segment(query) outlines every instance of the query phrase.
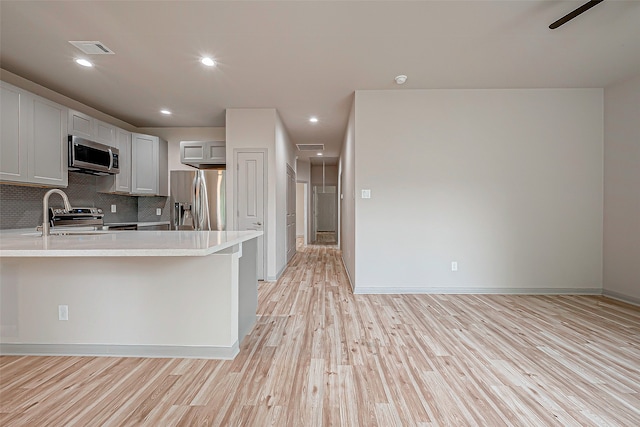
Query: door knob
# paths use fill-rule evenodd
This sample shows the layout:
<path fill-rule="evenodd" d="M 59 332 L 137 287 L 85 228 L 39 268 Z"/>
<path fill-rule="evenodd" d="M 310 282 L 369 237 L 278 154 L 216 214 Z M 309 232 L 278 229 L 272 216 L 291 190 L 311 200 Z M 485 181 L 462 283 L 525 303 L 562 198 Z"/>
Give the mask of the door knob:
<path fill-rule="evenodd" d="M 260 222 L 257 222 L 253 224 L 260 226 L 263 224 Z"/>

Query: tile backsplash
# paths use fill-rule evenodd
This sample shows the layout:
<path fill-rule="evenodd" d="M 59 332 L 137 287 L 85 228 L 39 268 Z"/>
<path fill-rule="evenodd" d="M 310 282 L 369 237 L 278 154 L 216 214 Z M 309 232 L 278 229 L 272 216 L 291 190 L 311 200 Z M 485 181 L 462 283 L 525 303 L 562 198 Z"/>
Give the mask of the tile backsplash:
<path fill-rule="evenodd" d="M 146 196 L 144 197 L 138 197 L 138 221 L 143 222 L 170 221 L 170 215 L 168 197 L 161 197 L 157 196 L 151 197 Z M 161 208 L 161 216 L 157 216 L 157 208 Z"/>
<path fill-rule="evenodd" d="M 77 173 L 70 173 L 68 187 L 62 189 L 68 196 L 70 202 L 73 207 L 97 207 L 102 208 L 105 214 L 104 223 L 151 221 L 169 221 L 168 197 L 139 197 L 98 193 L 95 186 L 99 177 Z M 0 184 L 0 229 L 33 228 L 42 223 L 42 204 L 43 196 L 50 188 L 45 188 Z M 49 198 L 51 207 L 63 207 L 62 200 L 58 195 L 53 195 Z M 162 208 L 162 216 L 156 216 L 156 208 Z M 111 213 L 111 207 L 114 203 L 117 208 L 117 213 Z"/>

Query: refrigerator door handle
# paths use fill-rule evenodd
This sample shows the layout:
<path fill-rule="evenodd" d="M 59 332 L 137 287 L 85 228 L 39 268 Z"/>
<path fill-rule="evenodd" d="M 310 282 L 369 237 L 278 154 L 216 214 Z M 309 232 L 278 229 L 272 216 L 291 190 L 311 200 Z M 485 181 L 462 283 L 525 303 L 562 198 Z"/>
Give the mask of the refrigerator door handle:
<path fill-rule="evenodd" d="M 209 206 L 208 193 L 206 181 L 205 179 L 200 179 L 201 192 L 200 193 L 200 199 L 202 210 L 201 220 L 202 222 L 200 229 L 205 229 L 203 230 L 211 231 Z M 202 171 L 198 171 L 198 174 L 203 173 Z"/>
<path fill-rule="evenodd" d="M 200 219 L 200 209 L 201 211 L 200 202 L 200 178 L 198 173 L 196 172 L 193 182 L 192 187 L 192 216 L 194 224 L 194 230 L 201 230 Z"/>

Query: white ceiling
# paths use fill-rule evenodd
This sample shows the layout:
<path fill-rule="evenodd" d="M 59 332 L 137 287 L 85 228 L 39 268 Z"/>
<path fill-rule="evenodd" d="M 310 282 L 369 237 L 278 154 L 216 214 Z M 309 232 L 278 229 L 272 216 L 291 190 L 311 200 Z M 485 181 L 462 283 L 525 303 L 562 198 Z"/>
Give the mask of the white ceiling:
<path fill-rule="evenodd" d="M 602 87 L 640 73 L 640 1 L 608 0 L 556 30 L 548 30 L 548 25 L 585 2 L 548 0 L 480 1 L 293 1 L 222 2 L 216 1 L 0 1 L 0 67 L 139 127 L 224 126 L 225 108 L 277 108 L 294 143 L 325 143 L 325 156 L 338 156 L 354 92 L 359 89 L 398 89 L 393 77 L 401 73 L 410 77 L 402 89 L 471 88 Z M 100 40 L 116 54 L 89 57 L 97 64 L 92 70 L 79 67 L 72 61 L 82 53 L 68 43 L 72 40 Z M 197 61 L 203 53 L 215 57 L 220 65 L 214 69 L 205 68 Z M 158 114 L 161 108 L 169 108 L 175 113 L 169 117 Z M 312 126 L 307 120 L 314 114 L 320 122 Z"/>

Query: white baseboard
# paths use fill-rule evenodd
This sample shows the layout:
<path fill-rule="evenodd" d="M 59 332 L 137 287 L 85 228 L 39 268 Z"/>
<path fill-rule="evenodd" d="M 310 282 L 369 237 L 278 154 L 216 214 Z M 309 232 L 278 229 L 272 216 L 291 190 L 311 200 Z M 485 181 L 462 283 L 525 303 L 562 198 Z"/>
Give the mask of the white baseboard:
<path fill-rule="evenodd" d="M 432 287 L 425 288 L 423 287 L 395 288 L 359 287 L 353 290 L 355 294 L 493 294 L 516 295 L 602 295 L 602 289 L 598 288 L 454 288 Z"/>
<path fill-rule="evenodd" d="M 233 360 L 239 352 L 239 345 L 237 341 L 231 347 L 205 346 L 174 346 L 152 345 L 114 345 L 92 344 L 36 344 L 0 343 L 0 355 L 29 355 L 58 356 L 93 356 L 126 357 L 165 358 L 187 358 Z"/>
<path fill-rule="evenodd" d="M 352 291 L 355 293 L 355 291 L 353 283 L 350 276 L 349 271 L 346 266 L 346 264 L 343 257 L 341 255 L 340 259 L 343 265 L 343 267 L 350 285 Z"/>
<path fill-rule="evenodd" d="M 628 303 L 633 305 L 640 306 L 640 298 L 634 297 L 613 291 L 607 290 L 603 290 L 602 293 L 603 296 L 620 301 Z"/>
<path fill-rule="evenodd" d="M 288 265 L 288 263 L 284 265 L 276 275 L 277 276 L 267 276 L 267 281 L 277 281 L 281 276 Z"/>

